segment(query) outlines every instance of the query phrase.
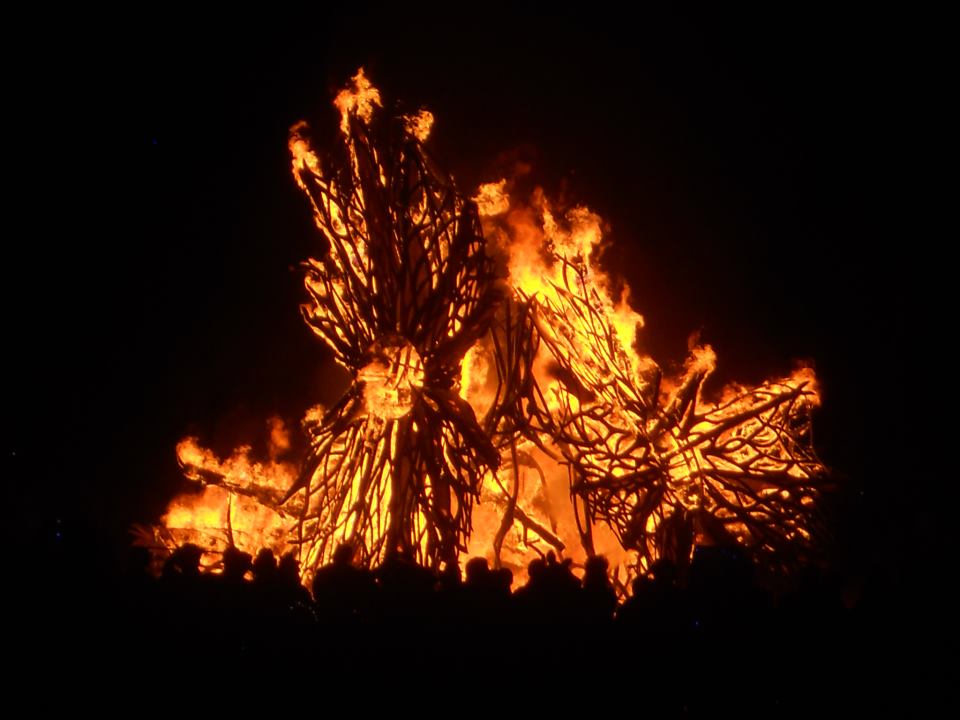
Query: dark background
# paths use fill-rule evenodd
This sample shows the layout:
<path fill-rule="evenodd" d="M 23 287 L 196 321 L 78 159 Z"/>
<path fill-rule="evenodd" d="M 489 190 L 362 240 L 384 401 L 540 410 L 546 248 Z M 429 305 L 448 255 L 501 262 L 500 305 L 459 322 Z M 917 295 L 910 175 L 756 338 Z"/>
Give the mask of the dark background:
<path fill-rule="evenodd" d="M 927 222 L 936 196 L 927 190 L 937 159 L 938 44 L 906 18 L 812 9 L 695 13 L 527 11 L 487 5 L 472 15 L 423 8 L 205 17 L 156 8 L 139 17 L 83 16 L 11 22 L 4 52 L 10 110 L 4 122 L 8 177 L 4 299 L 8 362 L 3 447 L 9 517 L 4 533 L 31 553 L 84 554 L 111 568 L 122 557 L 132 523 L 156 521 L 168 501 L 185 487 L 173 455 L 177 439 L 193 433 L 222 454 L 241 442 L 262 442 L 267 415 L 279 414 L 294 423 L 308 405 L 334 400 L 345 378 L 299 318 L 302 289 L 297 264 L 320 248 L 305 201 L 291 179 L 285 137 L 290 124 L 305 118 L 322 134 L 333 129 L 332 96 L 362 64 L 386 96 L 431 109 L 437 119 L 429 148 L 468 193 L 518 160 L 531 163 L 537 182 L 597 211 L 610 225 L 607 261 L 633 288 L 634 305 L 648 320 L 641 342 L 665 367 L 684 359 L 687 335 L 698 329 L 719 353 L 718 379 L 751 382 L 790 371 L 796 358 L 813 360 L 822 382 L 823 407 L 815 419 L 817 447 L 840 487 L 828 503 L 835 535 L 831 553 L 837 569 L 852 575 L 879 570 L 894 577 L 940 543 L 940 484 L 952 471 L 938 457 L 935 424 L 928 412 L 952 386 L 938 310 L 949 295 L 950 266 Z"/>

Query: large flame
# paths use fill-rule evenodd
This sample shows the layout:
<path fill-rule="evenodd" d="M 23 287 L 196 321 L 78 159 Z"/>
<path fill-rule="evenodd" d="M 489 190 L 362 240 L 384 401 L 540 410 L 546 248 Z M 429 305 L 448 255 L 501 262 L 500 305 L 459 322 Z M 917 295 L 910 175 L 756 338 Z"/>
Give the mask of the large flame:
<path fill-rule="evenodd" d="M 223 461 L 188 437 L 176 449 L 186 476 L 202 485 L 201 492 L 173 500 L 157 536 L 167 547 L 199 539 L 212 554 L 231 544 L 252 554 L 262 548 L 298 553 L 305 580 L 344 541 L 356 546 L 358 560 L 375 565 L 392 551 L 406 550 L 436 567 L 480 554 L 523 579 L 528 561 L 551 551 L 580 563 L 594 552 L 607 555 L 622 587 L 661 557 L 684 563 L 698 543 L 736 543 L 773 565 L 782 566 L 817 533 L 815 503 L 824 469 L 812 450 L 809 415 L 819 399 L 814 372 L 805 367 L 754 388 L 730 385 L 710 400 L 702 388 L 717 364 L 712 348 L 693 341 L 683 370 L 669 376 L 636 342 L 644 320 L 597 262 L 603 235 L 601 219 L 584 206 L 557 211 L 539 189 L 527 198 L 513 196 L 508 178 L 480 186 L 469 202 L 433 166 L 422 150 L 434 120 L 428 111 L 399 115 L 396 133 L 377 125 L 382 98 L 361 70 L 335 100 L 350 168 L 331 170 L 311 148 L 303 122 L 290 131 L 294 177 L 313 202 L 316 223 L 332 247 L 327 257 L 307 261 L 305 320 L 355 378 L 353 387 L 335 408 L 308 410 L 303 424 L 311 441 L 311 455 L 301 467 L 277 460 L 290 445 L 278 420 L 271 423 L 271 458 L 256 463 L 244 447 Z M 386 145 L 374 140 L 386 131 Z"/>
<path fill-rule="evenodd" d="M 273 417 L 268 420 L 269 459 L 262 461 L 252 460 L 250 446 L 239 447 L 224 461 L 212 451 L 201 446 L 197 438 L 187 437 L 176 446 L 177 457 L 186 477 L 200 484 L 199 492 L 180 495 L 171 502 L 162 520 L 164 529 L 159 536 L 165 543 L 175 545 L 192 542 L 202 548 L 210 565 L 230 545 L 255 555 L 262 548 L 270 549 L 279 556 L 294 550 L 289 541 L 293 524 L 280 505 L 280 500 L 296 477 L 296 464 L 280 460 L 290 449 L 289 432 L 280 417 Z"/>

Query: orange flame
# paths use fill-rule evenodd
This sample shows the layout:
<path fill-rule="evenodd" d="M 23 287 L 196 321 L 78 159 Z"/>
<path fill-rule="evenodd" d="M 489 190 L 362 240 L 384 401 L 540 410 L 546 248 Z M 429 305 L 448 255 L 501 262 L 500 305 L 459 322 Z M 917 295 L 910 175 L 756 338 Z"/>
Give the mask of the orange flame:
<path fill-rule="evenodd" d="M 218 554 L 231 545 L 254 555 L 261 549 L 268 548 L 279 557 L 293 549 L 289 542 L 292 523 L 290 518 L 275 508 L 283 494 L 296 478 L 297 469 L 295 464 L 279 460 L 290 448 L 289 431 L 280 418 L 272 417 L 268 421 L 269 443 L 269 461 L 258 462 L 251 459 L 249 446 L 238 447 L 227 459 L 222 460 L 212 451 L 201 446 L 197 438 L 189 437 L 181 440 L 176 449 L 178 460 L 187 478 L 201 484 L 200 493 L 184 493 L 171 502 L 161 522 L 172 535 L 175 545 L 193 541 L 205 551 L 205 563 L 213 565 Z"/>

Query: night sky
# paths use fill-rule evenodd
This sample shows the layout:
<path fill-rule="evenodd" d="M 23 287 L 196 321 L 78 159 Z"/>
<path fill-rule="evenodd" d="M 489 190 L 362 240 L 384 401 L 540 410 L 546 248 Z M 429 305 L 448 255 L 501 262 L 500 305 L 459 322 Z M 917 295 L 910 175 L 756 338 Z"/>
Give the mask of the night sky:
<path fill-rule="evenodd" d="M 930 474 L 907 458 L 924 401 L 914 396 L 918 382 L 942 382 L 934 308 L 947 269 L 926 251 L 933 245 L 913 208 L 923 179 L 913 159 L 927 156 L 926 105 L 934 80 L 918 70 L 918 40 L 892 18 L 801 14 L 583 16 L 569 11 L 522 15 L 497 7 L 475 16 L 410 18 L 396 10 L 285 17 L 237 16 L 212 20 L 160 14 L 107 31 L 117 19 L 84 17 L 82 33 L 66 19 L 11 56 L 14 105 L 5 150 L 17 188 L 10 196 L 4 288 L 9 361 L 4 442 L 6 483 L 16 519 L 4 532 L 34 548 L 93 547 L 107 566 L 123 553 L 132 523 L 154 521 L 172 496 L 185 487 L 173 455 L 177 439 L 193 433 L 222 454 L 241 442 L 263 442 L 266 417 L 276 413 L 293 423 L 310 404 L 333 401 L 347 380 L 298 316 L 304 298 L 298 264 L 321 247 L 305 201 L 291 178 L 285 138 L 290 124 L 306 118 L 322 137 L 332 137 L 335 120 L 329 101 L 361 64 L 386 97 L 433 110 L 436 120 L 429 148 L 467 193 L 520 161 L 529 163 L 538 184 L 596 210 L 610 226 L 607 259 L 632 287 L 634 305 L 648 320 L 640 341 L 665 368 L 684 359 L 687 336 L 697 329 L 719 354 L 718 379 L 752 382 L 789 372 L 795 359 L 812 359 L 822 380 L 824 406 L 815 418 L 816 447 L 841 486 L 828 504 L 835 521 L 834 562 L 850 572 L 933 545 L 938 529 L 930 501 Z"/>

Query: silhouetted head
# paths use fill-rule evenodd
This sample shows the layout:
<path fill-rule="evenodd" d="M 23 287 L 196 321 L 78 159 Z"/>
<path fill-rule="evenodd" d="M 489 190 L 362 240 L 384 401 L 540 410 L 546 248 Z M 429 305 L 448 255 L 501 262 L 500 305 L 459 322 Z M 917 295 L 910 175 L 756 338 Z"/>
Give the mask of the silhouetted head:
<path fill-rule="evenodd" d="M 461 576 L 459 566 L 455 563 L 451 562 L 446 565 L 440 574 L 440 580 L 441 586 L 448 589 L 451 588 L 455 588 L 461 584 Z"/>
<path fill-rule="evenodd" d="M 543 578 L 546 568 L 546 564 L 542 558 L 535 558 L 528 564 L 528 575 L 531 581 Z"/>
<path fill-rule="evenodd" d="M 607 575 L 606 574 L 609 567 L 609 563 L 605 556 L 601 555 L 593 555 L 586 560 L 585 567 L 585 572 L 590 575 L 599 574 Z"/>
<path fill-rule="evenodd" d="M 187 543 L 174 550 L 169 559 L 168 563 L 174 571 L 184 576 L 198 576 L 200 571 L 200 562 L 203 552 L 197 545 L 191 543 Z"/>
<path fill-rule="evenodd" d="M 276 575 L 277 567 L 276 559 L 271 549 L 263 548 L 258 553 L 255 560 L 253 561 L 252 568 L 255 579 L 259 581 L 264 581 L 271 580 Z"/>
<path fill-rule="evenodd" d="M 242 579 L 246 572 L 252 568 L 252 558 L 250 554 L 241 551 L 234 546 L 230 546 L 223 552 L 223 573 L 225 578 L 238 580 Z"/>
<path fill-rule="evenodd" d="M 348 543 L 341 543 L 336 549 L 332 557 L 332 564 L 336 566 L 347 566 L 352 565 L 354 550 L 353 546 Z"/>
<path fill-rule="evenodd" d="M 282 556 L 278 564 L 278 575 L 281 581 L 285 583 L 300 583 L 299 568 L 299 563 L 295 556 L 291 551 Z"/>
<path fill-rule="evenodd" d="M 585 565 L 584 584 L 606 584 L 608 578 L 607 574 L 609 566 L 607 559 L 603 556 L 599 555 L 594 555 L 587 559 Z"/>
<path fill-rule="evenodd" d="M 484 582 L 489 576 L 490 572 L 487 559 L 483 557 L 474 557 L 467 562 L 465 567 L 466 581 L 468 585 L 473 585 Z"/>

